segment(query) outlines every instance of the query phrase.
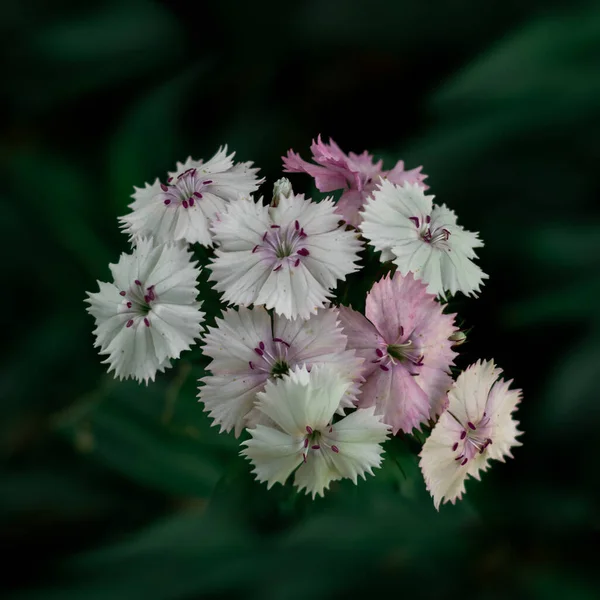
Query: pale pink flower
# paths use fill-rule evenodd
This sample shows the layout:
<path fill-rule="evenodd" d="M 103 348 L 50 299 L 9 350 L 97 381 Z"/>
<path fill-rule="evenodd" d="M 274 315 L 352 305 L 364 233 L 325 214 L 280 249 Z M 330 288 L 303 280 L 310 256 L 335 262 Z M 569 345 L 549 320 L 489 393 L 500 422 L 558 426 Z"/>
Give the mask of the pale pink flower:
<path fill-rule="evenodd" d="M 460 374 L 449 393 L 449 404 L 422 448 L 420 464 L 427 487 L 431 494 L 436 508 L 443 502 L 455 502 L 465 491 L 465 480 L 471 476 L 480 480 L 480 472 L 489 468 L 489 459 L 504 461 L 505 457 L 512 457 L 511 448 L 522 444 L 515 438 L 523 433 L 517 430 L 518 421 L 514 420 L 512 415 L 521 399 L 521 390 L 508 389 L 512 381 L 499 380 L 502 370 L 496 367 L 493 361 L 478 361 Z"/>
<path fill-rule="evenodd" d="M 457 329 L 454 325 L 454 315 L 443 314 L 441 305 L 426 290 L 426 286 L 410 274 L 404 277 L 398 272 L 392 277 L 387 277 L 374 284 L 366 299 L 366 317 L 350 308 L 340 306 L 340 318 L 344 333 L 348 338 L 348 348 L 357 350 L 357 355 L 365 359 L 362 373 L 365 378 L 359 402 L 360 407 L 376 406 L 376 413 L 383 415 L 383 421 L 392 427 L 394 434 L 401 430 L 408 433 L 442 412 L 447 400 L 447 392 L 453 382 L 448 372 L 456 354 L 451 348 L 452 342 L 448 339 Z"/>
<path fill-rule="evenodd" d="M 345 154 L 331 138 L 328 144 L 323 143 L 320 134 L 317 141 L 313 141 L 311 146 L 312 156 L 317 165 L 305 161 L 296 153 L 289 149 L 287 157 L 282 157 L 284 164 L 284 171 L 290 173 L 306 173 L 315 179 L 315 185 L 322 193 L 342 189 L 344 191 L 336 206 L 336 212 L 344 217 L 345 221 L 356 228 L 363 218 L 360 213 L 366 198 L 370 196 L 382 178 L 398 184 L 406 182 L 420 184 L 426 189 L 426 185 L 422 183 L 427 176 L 421 173 L 422 166 L 405 172 L 403 161 L 398 161 L 394 168 L 388 171 L 382 170 L 383 160 L 373 163 L 373 156 L 365 151 L 359 155 L 352 152 Z"/>
<path fill-rule="evenodd" d="M 292 320 L 276 315 L 272 316 L 262 307 L 246 308 L 242 307 L 238 310 L 230 309 L 226 310 L 222 319 L 216 318 L 217 327 L 209 327 L 204 339 L 203 353 L 212 359 L 208 367 L 212 374 L 200 380 L 205 384 L 200 388 L 199 398 L 214 421 L 224 432 L 235 428 L 235 435 L 239 436 L 244 427 L 258 423 L 261 417 L 253 409 L 257 393 L 263 390 L 267 381 L 280 378 L 295 367 L 305 365 L 308 369 L 317 364 L 328 364 L 337 368 L 341 375 L 351 381 L 339 407 L 341 413 L 346 408 L 354 405 L 363 379 L 361 375 L 362 358 L 357 357 L 355 351 L 346 349 L 347 338 L 342 334 L 338 311 L 332 308 L 322 309 L 307 320 Z"/>
<path fill-rule="evenodd" d="M 320 308 L 333 296 L 333 288 L 350 273 L 357 271 L 358 252 L 363 248 L 357 233 L 338 226 L 338 217 L 334 214 L 334 204 L 329 198 L 317 203 L 289 191 L 289 195 L 279 194 L 277 206 L 267 206 L 244 197 L 229 205 L 227 209 L 213 225 L 214 239 L 218 246 L 212 261 L 210 281 L 216 281 L 215 288 L 222 293 L 225 303 L 243 305 L 261 305 L 289 318 L 306 319 Z"/>

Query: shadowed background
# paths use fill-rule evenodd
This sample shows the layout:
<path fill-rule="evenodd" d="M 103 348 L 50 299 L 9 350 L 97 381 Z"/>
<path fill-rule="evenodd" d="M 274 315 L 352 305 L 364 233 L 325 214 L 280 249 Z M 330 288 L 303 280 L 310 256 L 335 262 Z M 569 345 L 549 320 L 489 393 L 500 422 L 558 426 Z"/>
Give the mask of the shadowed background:
<path fill-rule="evenodd" d="M 598 165 L 600 130 L 600 10 L 592 3 L 506 0 L 484 6 L 475 0 L 272 2 L 189 4 L 183 2 L 7 0 L 1 10 L 3 124 L 0 144 L 2 215 L 4 324 L 0 366 L 0 507 L 4 597 L 24 599 L 169 599 L 246 597 L 259 599 L 334 598 L 387 591 L 420 597 L 547 598 L 597 599 L 599 394 L 595 381 L 600 364 L 600 226 Z M 478 262 L 490 276 L 479 299 L 459 299 L 452 305 L 472 330 L 458 360 L 462 368 L 480 358 L 494 358 L 525 395 L 519 411 L 524 444 L 506 464 L 496 463 L 481 481 L 468 484 L 464 502 L 435 511 L 419 475 L 412 440 L 394 440 L 394 459 L 367 482 L 334 485 L 326 498 L 312 503 L 278 485 L 269 492 L 253 480 L 233 436 L 218 435 L 196 401 L 196 382 L 206 362 L 195 348 L 150 387 L 108 377 L 93 347 L 93 322 L 82 301 L 128 246 L 115 218 L 126 212 L 133 187 L 162 175 L 190 154 L 207 160 L 225 142 L 240 160 L 253 160 L 267 179 L 260 192 L 269 197 L 273 180 L 281 176 L 281 157 L 291 146 L 308 159 L 311 139 L 321 133 L 348 151 L 370 150 L 390 168 L 402 157 L 408 169 L 422 164 L 433 195 L 457 211 L 461 225 L 479 232 L 485 243 Z M 291 175 L 296 190 L 314 193 L 308 176 Z M 205 309 L 216 313 L 216 297 L 204 282 Z"/>

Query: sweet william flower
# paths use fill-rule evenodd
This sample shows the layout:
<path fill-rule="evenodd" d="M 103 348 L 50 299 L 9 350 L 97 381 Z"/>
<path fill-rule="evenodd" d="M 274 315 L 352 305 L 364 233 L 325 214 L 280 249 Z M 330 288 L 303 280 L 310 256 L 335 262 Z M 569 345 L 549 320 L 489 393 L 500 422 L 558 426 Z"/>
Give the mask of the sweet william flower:
<path fill-rule="evenodd" d="M 383 414 L 383 421 L 391 426 L 395 435 L 399 430 L 409 433 L 440 413 L 447 402 L 447 392 L 453 383 L 449 371 L 456 354 L 451 348 L 452 342 L 449 338 L 457 329 L 454 325 L 454 315 L 445 314 L 433 295 L 427 293 L 426 286 L 411 275 L 403 276 L 397 271 L 392 277 L 388 276 L 375 283 L 367 296 L 365 316 L 347 307 L 340 307 L 340 319 L 344 333 L 348 338 L 348 348 L 356 350 L 358 356 L 364 358 L 362 375 L 366 378 L 359 401 L 360 408 L 374 406 L 376 414 Z"/>
<path fill-rule="evenodd" d="M 100 354 L 108 356 L 105 361 L 119 379 L 132 377 L 140 381 L 154 380 L 155 374 L 170 366 L 170 359 L 176 358 L 199 337 L 204 314 L 200 311 L 201 303 L 196 301 L 197 292 L 196 285 L 200 270 L 190 259 L 191 255 L 186 248 L 174 243 L 154 245 L 152 240 L 142 238 L 131 254 L 122 254 L 118 263 L 110 265 L 114 283 L 99 282 L 100 292 L 88 294 L 88 312 L 94 316 L 96 324 L 96 347 L 100 347 Z"/>
<path fill-rule="evenodd" d="M 336 190 L 344 190 L 336 206 L 336 212 L 342 216 L 348 224 L 357 228 L 361 220 L 360 212 L 367 197 L 371 195 L 382 178 L 398 184 L 409 182 L 427 187 L 423 182 L 427 176 L 421 173 L 422 166 L 405 172 L 403 161 L 398 161 L 392 170 L 386 171 L 382 169 L 383 161 L 374 162 L 373 156 L 365 152 L 359 155 L 352 152 L 346 155 L 332 139 L 327 143 L 323 143 L 320 136 L 311 144 L 312 158 L 318 164 L 313 164 L 303 160 L 296 152 L 289 150 L 287 156 L 283 157 L 284 171 L 290 173 L 304 172 L 314 178 L 316 187 L 322 192 L 328 192 Z"/>
<path fill-rule="evenodd" d="M 332 481 L 349 477 L 356 485 L 358 476 L 366 478 L 366 473 L 373 474 L 372 469 L 380 466 L 383 450 L 381 446 L 388 434 L 388 429 L 374 413 L 373 408 L 357 410 L 333 424 L 332 419 L 337 407 L 351 382 L 341 376 L 336 368 L 329 365 L 317 365 L 308 371 L 305 367 L 297 368 L 276 382 L 268 381 L 264 392 L 259 392 L 257 406 L 273 425 L 267 426 L 260 424 L 248 431 L 252 438 L 242 443 L 246 447 L 242 452 L 252 463 L 258 481 L 267 483 L 268 488 L 278 482 L 283 484 L 295 470 L 294 482 L 297 487 L 313 497 L 323 494 Z"/>
<path fill-rule="evenodd" d="M 474 248 L 484 246 L 477 234 L 466 230 L 458 225 L 455 213 L 444 205 L 435 207 L 432 203 L 433 196 L 426 195 L 422 187 L 414 184 L 395 185 L 389 181 L 382 181 L 378 188 L 366 202 L 360 227 L 364 236 L 376 250 L 381 251 L 381 261 L 393 260 L 402 274 L 412 273 L 427 284 L 429 293 L 444 296 L 446 291 L 454 294 L 459 291 L 467 295 L 474 295 L 480 290 L 483 280 L 488 277 L 473 261 L 476 256 Z"/>
<path fill-rule="evenodd" d="M 449 393 L 449 404 L 423 446 L 420 456 L 420 465 L 427 487 L 431 494 L 436 508 L 443 502 L 454 502 L 462 497 L 465 490 L 465 480 L 471 476 L 480 479 L 480 472 L 488 469 L 490 458 L 504 462 L 506 457 L 512 457 L 511 448 L 522 444 L 516 439 L 522 432 L 517 430 L 518 421 L 514 421 L 513 414 L 521 398 L 521 390 L 509 389 L 511 382 L 499 378 L 502 372 L 492 361 L 478 361 L 460 374 Z"/>
<path fill-rule="evenodd" d="M 342 333 L 337 310 L 332 308 L 321 309 L 307 320 L 292 320 L 276 315 L 272 317 L 263 307 L 245 308 L 240 306 L 239 310 L 229 309 L 225 311 L 222 319 L 216 318 L 216 327 L 210 327 L 204 337 L 203 353 L 212 359 L 208 367 L 212 373 L 201 380 L 204 385 L 200 388 L 199 398 L 214 421 L 224 431 L 234 430 L 237 438 L 243 429 L 262 420 L 262 413 L 254 408 L 257 393 L 264 390 L 267 381 L 280 378 L 296 367 L 305 365 L 309 371 L 316 363 L 333 365 L 352 382 L 341 399 L 339 412 L 353 405 L 359 393 L 360 384 L 363 380 L 361 374 L 362 358 L 357 357 L 353 350 L 346 350 L 347 339 Z"/>
<path fill-rule="evenodd" d="M 133 237 L 150 236 L 159 242 L 177 241 L 182 240 L 189 243 L 199 243 L 204 246 L 212 246 L 210 224 L 217 214 L 223 211 L 228 203 L 236 199 L 240 195 L 248 195 L 256 190 L 262 181 L 257 179 L 257 168 L 252 168 L 252 162 L 238 163 L 234 164 L 233 159 L 235 153 L 227 154 L 227 146 L 219 149 L 217 153 L 207 162 L 193 160 L 190 156 L 184 163 L 178 162 L 176 170 L 169 173 L 165 181 L 156 180 L 152 185 L 146 184 L 144 188 L 136 188 L 133 195 L 134 201 L 130 206 L 132 212 L 120 218 L 122 229 Z"/>
<path fill-rule="evenodd" d="M 251 304 L 263 306 L 289 318 L 306 318 L 324 306 L 337 282 L 357 270 L 358 251 L 363 247 L 356 233 L 338 226 L 338 219 L 330 198 L 317 203 L 290 192 L 290 196 L 279 194 L 278 206 L 268 206 L 243 198 L 229 205 L 227 209 L 213 225 L 214 239 L 218 245 L 210 268 L 212 272 L 210 278 L 227 303 L 247 306 Z"/>

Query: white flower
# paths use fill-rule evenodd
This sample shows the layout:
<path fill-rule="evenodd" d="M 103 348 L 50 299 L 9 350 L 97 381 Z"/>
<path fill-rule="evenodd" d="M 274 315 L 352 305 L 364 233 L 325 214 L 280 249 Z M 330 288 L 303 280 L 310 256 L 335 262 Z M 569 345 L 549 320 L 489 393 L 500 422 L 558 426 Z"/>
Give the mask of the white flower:
<path fill-rule="evenodd" d="M 205 246 L 212 246 L 210 224 L 217 214 L 224 210 L 228 202 L 235 200 L 240 195 L 247 195 L 256 190 L 263 180 L 257 180 L 257 168 L 251 168 L 251 162 L 233 164 L 234 153 L 227 155 L 227 146 L 221 148 L 208 162 L 196 161 L 189 157 L 185 163 L 178 162 L 176 170 L 169 173 L 166 182 L 162 182 L 157 179 L 152 185 L 146 184 L 144 188 L 135 188 L 134 201 L 130 206 L 133 212 L 120 218 L 122 229 L 133 237 L 152 236 L 157 242 L 163 242 L 183 240 L 189 243 L 199 243 Z"/>
<path fill-rule="evenodd" d="M 463 495 L 465 489 L 464 482 L 470 476 L 480 479 L 480 471 L 485 471 L 489 466 L 489 459 L 504 461 L 505 457 L 512 457 L 511 448 L 522 444 L 515 439 L 521 432 L 517 430 L 518 422 L 511 417 L 521 398 L 521 390 L 508 389 L 512 382 L 499 379 L 502 372 L 492 361 L 478 361 L 460 374 L 449 394 L 449 404 L 422 448 L 420 465 L 428 489 L 433 497 L 437 509 L 442 501 L 453 503 Z"/>
<path fill-rule="evenodd" d="M 373 474 L 372 469 L 381 465 L 382 444 L 388 435 L 388 428 L 374 413 L 374 408 L 359 409 L 334 424 L 332 419 L 342 397 L 350 385 L 349 381 L 341 377 L 335 368 L 327 365 L 314 366 L 309 373 L 304 367 L 296 369 L 275 384 L 271 380 L 267 382 L 265 391 L 258 394 L 258 407 L 273 423 L 273 427 L 260 425 L 248 430 L 252 438 L 242 443 L 247 447 L 241 453 L 252 461 L 257 479 L 266 483 L 269 489 L 275 482 L 284 483 L 295 469 L 295 484 L 300 490 L 304 489 L 314 497 L 328 488 L 331 481 L 349 477 L 356 485 L 358 475 L 365 477 L 365 473 Z"/>
<path fill-rule="evenodd" d="M 262 413 L 254 408 L 257 393 L 264 390 L 267 381 L 282 377 L 295 367 L 304 365 L 310 370 L 314 364 L 328 364 L 336 366 L 340 374 L 352 381 L 340 403 L 339 412 L 354 405 L 360 392 L 361 374 L 363 359 L 356 356 L 355 350 L 346 350 L 347 337 L 342 334 L 338 311 L 332 308 L 321 309 L 307 320 L 292 320 L 276 315 L 272 318 L 263 307 L 245 308 L 241 306 L 239 310 L 227 309 L 222 319 L 216 318 L 217 327 L 209 327 L 204 339 L 203 353 L 213 359 L 208 367 L 212 374 L 202 379 L 204 385 L 200 388 L 199 397 L 216 424 L 220 425 L 221 431 L 229 431 L 234 428 L 236 437 L 248 426 L 263 422 Z"/>
<path fill-rule="evenodd" d="M 378 188 L 366 202 L 360 229 L 376 250 L 381 251 L 381 261 L 393 260 L 402 275 L 406 275 L 410 272 L 427 284 L 429 293 L 443 296 L 446 291 L 455 294 L 458 290 L 467 295 L 476 295 L 487 276 L 472 260 L 477 257 L 473 248 L 484 246 L 477 234 L 466 230 L 457 224 L 456 214 L 445 206 L 432 205 L 433 196 L 428 196 L 421 185 L 406 183 L 402 186 L 383 180 Z"/>
<path fill-rule="evenodd" d="M 190 259 L 191 255 L 186 249 L 175 243 L 154 246 L 152 240 L 141 238 L 132 254 L 122 254 L 118 263 L 110 265 L 115 284 L 99 282 L 100 293 L 88 293 L 90 306 L 87 310 L 95 317 L 97 327 L 94 332 L 97 338 L 95 346 L 100 348 L 100 354 L 109 355 L 105 361 L 120 379 L 132 377 L 140 381 L 154 380 L 156 372 L 171 366 L 169 358 L 178 358 L 181 352 L 188 349 L 195 339 L 199 337 L 204 314 L 200 311 L 201 303 L 196 301 L 197 292 L 196 285 L 200 270 Z"/>
<path fill-rule="evenodd" d="M 212 273 L 210 278 L 227 303 L 247 306 L 251 304 L 261 305 L 289 318 L 307 318 L 325 304 L 337 282 L 356 270 L 357 253 L 361 247 L 357 234 L 338 226 L 339 215 L 334 213 L 335 206 L 329 198 L 315 204 L 300 194 L 287 197 L 281 194 L 277 207 L 270 207 L 242 198 L 228 206 L 227 210 L 213 226 L 214 238 L 218 245 L 211 267 Z"/>

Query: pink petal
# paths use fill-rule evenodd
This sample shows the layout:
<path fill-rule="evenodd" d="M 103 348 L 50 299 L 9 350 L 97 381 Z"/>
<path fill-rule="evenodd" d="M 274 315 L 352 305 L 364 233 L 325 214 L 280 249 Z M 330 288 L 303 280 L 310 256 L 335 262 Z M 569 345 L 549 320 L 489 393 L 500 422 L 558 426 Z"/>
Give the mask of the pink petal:
<path fill-rule="evenodd" d="M 346 187 L 346 179 L 343 174 L 329 169 L 327 167 L 315 165 L 305 161 L 297 154 L 289 149 L 287 157 L 282 157 L 284 165 L 284 172 L 291 173 L 306 173 L 315 179 L 315 185 L 320 191 L 325 192 L 341 189 Z"/>
<path fill-rule="evenodd" d="M 430 413 L 430 407 L 429 398 L 402 364 L 396 364 L 388 372 L 377 369 L 369 376 L 363 385 L 358 407 L 364 408 L 375 404 L 376 408 L 375 413 L 383 415 L 383 422 L 391 426 L 394 434 L 401 430 L 407 433 L 411 432 L 414 427 L 419 428 L 421 424 L 428 421 Z"/>
<path fill-rule="evenodd" d="M 429 176 L 421 173 L 422 166 L 416 168 L 409 171 L 404 170 L 404 161 L 398 161 L 394 168 L 385 174 L 386 178 L 390 180 L 393 184 L 401 185 L 405 183 L 417 184 L 417 183 L 422 185 L 424 189 L 429 189 L 429 186 L 428 186 L 422 182 Z"/>
<path fill-rule="evenodd" d="M 367 376 L 377 368 L 377 364 L 371 362 L 375 356 L 375 349 L 384 343 L 382 338 L 372 323 L 371 323 L 360 313 L 348 307 L 340 306 L 339 311 L 339 317 L 343 332 L 348 339 L 347 347 L 356 350 L 356 355 L 365 359 L 363 366 L 363 376 Z"/>

